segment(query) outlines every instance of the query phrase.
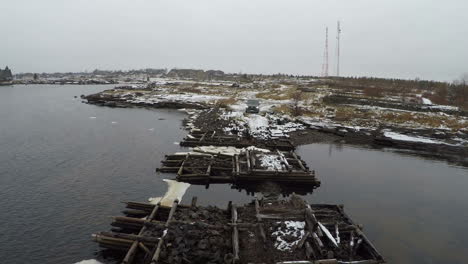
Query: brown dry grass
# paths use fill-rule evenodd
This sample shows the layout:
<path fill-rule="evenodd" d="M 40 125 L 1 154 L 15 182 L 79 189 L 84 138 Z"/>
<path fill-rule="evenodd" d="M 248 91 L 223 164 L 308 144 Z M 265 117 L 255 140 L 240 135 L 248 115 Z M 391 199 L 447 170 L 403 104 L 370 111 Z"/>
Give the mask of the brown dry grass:
<path fill-rule="evenodd" d="M 440 116 L 437 117 L 420 114 L 404 113 L 389 113 L 382 115 L 382 120 L 383 120 L 400 124 L 412 122 L 418 124 L 426 126 L 434 127 L 445 126 L 453 130 L 459 130 L 463 128 L 468 128 L 468 125 L 460 123 L 456 118 L 452 118 L 448 117 Z"/>
<path fill-rule="evenodd" d="M 221 99 L 217 100 L 215 104 L 218 106 L 222 108 L 227 108 L 229 106 L 237 103 L 237 99 L 235 97 L 231 97 L 229 98 Z"/>

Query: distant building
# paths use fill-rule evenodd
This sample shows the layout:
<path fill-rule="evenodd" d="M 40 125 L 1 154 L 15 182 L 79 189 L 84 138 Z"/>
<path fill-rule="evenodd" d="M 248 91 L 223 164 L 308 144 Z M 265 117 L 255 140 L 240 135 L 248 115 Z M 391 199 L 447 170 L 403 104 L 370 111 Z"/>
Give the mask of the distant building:
<path fill-rule="evenodd" d="M 211 70 L 205 71 L 197 69 L 172 69 L 167 75 L 168 77 L 179 78 L 184 78 L 200 80 L 214 79 L 218 79 L 222 78 L 226 75 L 223 71 L 217 70 Z"/>
<path fill-rule="evenodd" d="M 7 65 L 4 70 L 1 70 L 0 68 L 0 83 L 3 82 L 11 82 L 13 80 L 13 76 L 11 70 L 10 70 Z"/>

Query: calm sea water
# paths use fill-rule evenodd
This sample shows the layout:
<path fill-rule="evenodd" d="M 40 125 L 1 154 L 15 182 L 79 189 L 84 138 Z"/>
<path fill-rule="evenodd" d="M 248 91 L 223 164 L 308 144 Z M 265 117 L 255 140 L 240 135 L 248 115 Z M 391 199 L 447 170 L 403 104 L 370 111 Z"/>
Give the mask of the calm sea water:
<path fill-rule="evenodd" d="M 96 258 L 108 264 L 113 260 L 103 260 L 96 244 L 90 241 L 90 234 L 110 229 L 111 216 L 119 215 L 124 206 L 119 201 L 144 201 L 148 198 L 164 194 L 166 187 L 163 178 L 172 178 L 172 175 L 155 174 L 154 170 L 166 154 L 181 149 L 176 143 L 186 134 L 181 128 L 182 112 L 170 110 L 115 109 L 83 104 L 77 96 L 102 91 L 110 86 L 60 86 L 33 85 L 29 86 L 0 87 L 0 200 L 3 206 L 0 211 L 0 263 L 75 263 L 81 260 Z M 311 202 L 344 203 L 346 211 L 358 222 L 364 224 L 366 233 L 390 263 L 465 263 L 468 231 L 464 226 L 468 220 L 468 170 L 446 164 L 388 152 L 321 144 L 300 147 L 299 152 L 322 180 L 322 187 L 306 197 Z M 198 196 L 200 203 L 226 206 L 228 200 L 238 203 L 249 202 L 252 198 L 225 185 L 211 185 L 208 190 L 201 186 L 191 186 L 185 197 Z"/>

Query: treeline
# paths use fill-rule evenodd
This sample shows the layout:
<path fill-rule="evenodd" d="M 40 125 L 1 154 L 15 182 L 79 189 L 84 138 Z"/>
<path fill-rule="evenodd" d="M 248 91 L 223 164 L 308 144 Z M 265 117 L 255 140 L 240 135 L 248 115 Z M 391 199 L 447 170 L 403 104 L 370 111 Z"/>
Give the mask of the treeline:
<path fill-rule="evenodd" d="M 421 80 L 417 79 L 413 80 L 397 79 L 390 79 L 366 77 L 333 77 L 329 78 L 335 88 L 351 88 L 361 90 L 368 96 L 379 97 L 389 94 L 397 94 L 403 96 L 407 96 L 416 94 L 420 94 L 425 97 L 430 99 L 435 104 L 451 105 L 460 107 L 464 109 L 468 109 L 468 78 L 465 76 L 451 83 L 435 81 Z"/>

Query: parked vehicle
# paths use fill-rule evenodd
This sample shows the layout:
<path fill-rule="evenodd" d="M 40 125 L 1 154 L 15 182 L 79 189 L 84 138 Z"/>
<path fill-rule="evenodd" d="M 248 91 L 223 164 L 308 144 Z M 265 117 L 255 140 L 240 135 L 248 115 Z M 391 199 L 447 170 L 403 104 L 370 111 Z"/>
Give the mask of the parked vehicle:
<path fill-rule="evenodd" d="M 246 113 L 259 113 L 259 100 L 248 100 L 247 103 Z"/>

